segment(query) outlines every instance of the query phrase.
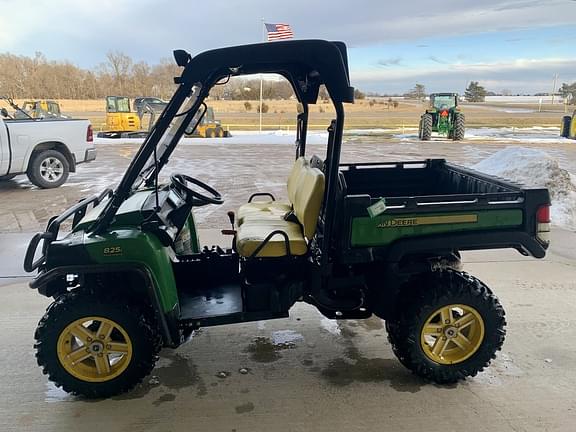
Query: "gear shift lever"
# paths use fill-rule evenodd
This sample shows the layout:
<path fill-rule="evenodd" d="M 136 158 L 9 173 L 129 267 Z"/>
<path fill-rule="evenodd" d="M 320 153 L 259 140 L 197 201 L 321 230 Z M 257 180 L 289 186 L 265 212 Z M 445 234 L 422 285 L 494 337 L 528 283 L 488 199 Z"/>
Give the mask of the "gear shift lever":
<path fill-rule="evenodd" d="M 231 229 L 224 229 L 220 232 L 224 235 L 234 235 L 236 234 L 235 225 L 235 213 L 232 211 L 228 211 L 227 214 L 231 225 Z"/>
<path fill-rule="evenodd" d="M 233 231 L 235 227 L 235 213 L 232 211 L 228 211 L 227 214 L 231 225 Z"/>

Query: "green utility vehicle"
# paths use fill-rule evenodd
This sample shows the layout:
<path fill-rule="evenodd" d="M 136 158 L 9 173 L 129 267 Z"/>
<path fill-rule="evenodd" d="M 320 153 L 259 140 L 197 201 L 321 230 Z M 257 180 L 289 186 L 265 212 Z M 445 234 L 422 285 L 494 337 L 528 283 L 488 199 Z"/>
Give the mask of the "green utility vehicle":
<path fill-rule="evenodd" d="M 434 93 L 430 95 L 430 106 L 421 117 L 419 125 L 419 138 L 422 140 L 430 140 L 433 132 L 446 137 L 455 141 L 464 139 L 465 131 L 465 117 L 458 107 L 458 95 L 455 93 Z"/>
<path fill-rule="evenodd" d="M 183 50 L 173 53 L 183 73 L 175 79 L 177 90 L 132 161 L 117 187 L 83 200 L 49 222 L 46 232 L 35 234 L 27 250 L 24 266 L 28 272 L 39 271 L 29 286 L 54 299 L 35 332 L 37 361 L 49 378 L 66 391 L 91 397 L 105 397 L 129 390 L 151 372 L 162 347 L 177 348 L 196 328 L 286 317 L 295 302 L 307 302 L 329 319 L 365 319 L 374 315 L 385 320 L 392 348 L 403 365 L 422 377 L 440 383 L 451 383 L 477 373 L 489 364 L 503 343 L 505 332 L 504 309 L 486 285 L 460 269 L 460 250 L 513 248 L 525 255 L 543 258 L 548 245 L 550 199 L 547 189 L 529 189 L 439 160 L 340 164 L 345 104 L 353 102 L 354 89 L 350 86 L 346 46 L 342 43 L 317 40 L 300 40 L 225 48 L 204 52 L 193 58 Z M 222 231 L 232 236 L 232 248 L 199 245 L 193 212 L 196 207 L 223 204 L 222 195 L 205 183 L 184 173 L 172 175 L 169 182 L 161 183 L 158 177 L 191 121 L 198 125 L 206 108 L 204 101 L 212 86 L 229 77 L 256 73 L 277 73 L 288 79 L 303 110 L 298 114 L 294 164 L 287 182 L 287 200 L 280 201 L 266 191 L 257 191 L 236 211 L 228 214 L 232 227 Z M 330 123 L 325 156 L 307 155 L 306 144 L 309 105 L 317 102 L 320 85 L 326 85 L 337 115 Z"/>

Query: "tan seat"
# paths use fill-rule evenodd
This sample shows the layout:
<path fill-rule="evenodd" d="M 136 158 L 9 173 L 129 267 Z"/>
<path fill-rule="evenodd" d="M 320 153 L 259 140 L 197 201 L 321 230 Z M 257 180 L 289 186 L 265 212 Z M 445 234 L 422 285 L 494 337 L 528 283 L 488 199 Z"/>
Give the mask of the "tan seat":
<path fill-rule="evenodd" d="M 294 163 L 293 167 L 287 180 L 287 184 L 288 202 L 276 201 L 271 200 L 263 201 L 257 201 L 243 204 L 239 209 L 237 213 L 237 217 L 238 225 L 242 225 L 246 219 L 268 220 L 271 219 L 283 219 L 292 209 L 292 203 L 294 202 L 298 179 L 302 170 L 308 163 L 304 157 L 299 157 Z"/>
<path fill-rule="evenodd" d="M 314 236 L 323 199 L 325 184 L 324 174 L 318 168 L 311 168 L 306 162 L 301 168 L 294 191 L 293 211 L 298 223 L 288 221 L 281 219 L 271 219 L 251 217 L 246 219 L 239 227 L 236 236 L 236 248 L 240 256 L 250 257 L 271 233 L 278 230 L 283 232 L 288 236 L 291 255 L 305 255 L 308 250 L 308 241 Z M 286 256 L 288 252 L 285 243 L 284 235 L 276 234 L 264 245 L 256 257 L 277 257 Z"/>
<path fill-rule="evenodd" d="M 275 201 L 267 201 L 265 202 L 252 202 L 244 204 L 238 210 L 237 215 L 238 225 L 242 225 L 246 220 L 253 219 L 275 219 L 282 220 L 286 214 L 293 210 L 290 203 L 287 203 Z"/>

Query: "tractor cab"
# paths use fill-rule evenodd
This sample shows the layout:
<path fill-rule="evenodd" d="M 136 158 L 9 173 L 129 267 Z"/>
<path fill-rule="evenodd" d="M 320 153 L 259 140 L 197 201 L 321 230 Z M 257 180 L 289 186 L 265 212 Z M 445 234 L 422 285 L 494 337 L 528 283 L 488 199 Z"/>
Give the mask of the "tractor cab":
<path fill-rule="evenodd" d="M 455 108 L 458 106 L 458 95 L 454 93 L 437 93 L 430 95 L 430 103 L 431 109 L 436 110 L 441 112 L 446 110 L 446 112 Z"/>
<path fill-rule="evenodd" d="M 58 102 L 51 100 L 27 100 L 23 102 L 21 110 L 16 110 L 14 117 L 18 119 L 25 119 L 29 118 L 38 119 L 51 118 L 49 119 L 58 118 L 68 118 L 62 114 Z"/>
<path fill-rule="evenodd" d="M 129 98 L 124 96 L 106 96 L 106 132 L 120 134 L 124 132 L 131 132 L 140 130 L 140 120 L 136 112 L 132 112 Z"/>

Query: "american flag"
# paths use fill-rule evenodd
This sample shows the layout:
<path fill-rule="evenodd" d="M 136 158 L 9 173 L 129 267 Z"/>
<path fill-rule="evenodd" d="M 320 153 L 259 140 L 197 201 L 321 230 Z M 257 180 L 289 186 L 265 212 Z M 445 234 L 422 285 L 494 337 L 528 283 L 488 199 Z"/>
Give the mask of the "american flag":
<path fill-rule="evenodd" d="M 289 24 L 271 24 L 265 23 L 267 33 L 268 41 L 273 41 L 285 39 L 290 39 L 294 37 L 293 32 Z"/>

